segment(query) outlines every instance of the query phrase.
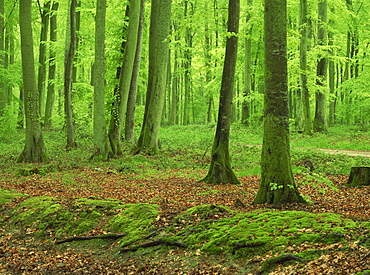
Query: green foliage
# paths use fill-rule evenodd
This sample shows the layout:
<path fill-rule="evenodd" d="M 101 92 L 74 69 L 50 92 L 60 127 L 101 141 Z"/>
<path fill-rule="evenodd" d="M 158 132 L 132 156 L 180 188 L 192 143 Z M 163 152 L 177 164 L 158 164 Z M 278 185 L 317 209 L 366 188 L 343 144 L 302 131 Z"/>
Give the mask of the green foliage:
<path fill-rule="evenodd" d="M 11 201 L 15 198 L 24 196 L 28 196 L 25 194 L 23 194 L 7 190 L 1 189 L 0 190 L 0 205 Z"/>

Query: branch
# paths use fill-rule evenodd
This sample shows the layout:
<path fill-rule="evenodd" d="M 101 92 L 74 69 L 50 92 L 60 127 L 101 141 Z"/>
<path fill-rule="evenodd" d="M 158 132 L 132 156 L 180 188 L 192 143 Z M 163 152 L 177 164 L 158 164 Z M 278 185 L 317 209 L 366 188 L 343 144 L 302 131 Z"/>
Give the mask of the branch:
<path fill-rule="evenodd" d="M 120 234 L 107 234 L 91 236 L 76 236 L 64 239 L 64 240 L 55 241 L 55 244 L 59 244 L 69 242 L 77 241 L 81 241 L 95 239 L 111 239 L 115 240 L 123 237 L 129 234 L 125 233 L 122 233 Z"/>
<path fill-rule="evenodd" d="M 151 247 L 163 244 L 170 246 L 174 246 L 184 248 L 188 247 L 184 244 L 185 243 L 180 242 L 163 239 L 159 239 L 157 240 L 156 240 L 144 243 L 130 248 L 121 249 L 120 252 L 121 253 L 132 252 L 136 251 L 140 248 L 144 248 Z"/>

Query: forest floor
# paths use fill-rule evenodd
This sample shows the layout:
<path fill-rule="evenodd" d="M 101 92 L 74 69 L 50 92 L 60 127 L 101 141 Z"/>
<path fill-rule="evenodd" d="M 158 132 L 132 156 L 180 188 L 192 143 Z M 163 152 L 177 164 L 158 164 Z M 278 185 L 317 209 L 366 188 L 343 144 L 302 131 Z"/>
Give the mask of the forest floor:
<path fill-rule="evenodd" d="M 242 185 L 205 185 L 187 177 L 174 176 L 176 171 L 158 171 L 157 175 L 143 177 L 139 175 L 118 172 L 108 168 L 84 168 L 80 167 L 55 172 L 44 175 L 16 176 L 12 174 L 1 174 L 0 188 L 36 196 L 50 196 L 66 200 L 77 197 L 92 198 L 117 199 L 125 203 L 148 203 L 160 205 L 160 219 L 156 220 L 155 227 L 159 229 L 168 227 L 171 219 L 193 206 L 206 204 L 227 206 L 241 213 L 248 212 L 258 209 L 273 209 L 267 205 L 251 205 L 258 189 L 259 176 L 247 176 L 240 178 Z M 179 248 L 171 249 L 167 255 L 157 256 L 134 257 L 123 260 L 119 257 L 113 258 L 109 249 L 92 253 L 80 252 L 71 248 L 61 252 L 56 245 L 43 245 L 48 239 L 41 240 L 22 238 L 5 228 L 4 221 L 10 218 L 1 213 L 17 205 L 26 198 L 18 198 L 4 205 L 0 213 L 3 220 L 0 229 L 0 274 L 7 274 L 257 274 L 262 262 L 274 256 L 268 253 L 247 259 L 232 259 L 222 256 L 209 256 L 198 251 L 192 252 Z M 354 188 L 346 188 L 347 175 L 327 176 L 333 186 L 323 183 L 307 184 L 308 179 L 301 175 L 296 175 L 296 181 L 300 192 L 311 200 L 313 204 L 289 204 L 278 207 L 278 211 L 307 211 L 313 213 L 337 213 L 356 221 L 370 221 L 370 187 Z M 359 271 L 370 270 L 370 247 L 357 244 L 361 238 L 366 241 L 370 238 L 370 228 L 358 228 L 355 233 L 357 241 L 350 241 L 345 245 L 340 243 L 315 245 L 309 243 L 297 246 L 291 246 L 287 248 L 290 254 L 295 255 L 309 249 L 318 249 L 328 252 L 312 260 L 302 262 L 294 262 L 287 266 L 283 264 L 277 265 L 269 274 L 354 274 Z M 243 205 L 236 205 L 237 200 L 241 201 Z M 314 230 L 306 227 L 307 231 Z"/>

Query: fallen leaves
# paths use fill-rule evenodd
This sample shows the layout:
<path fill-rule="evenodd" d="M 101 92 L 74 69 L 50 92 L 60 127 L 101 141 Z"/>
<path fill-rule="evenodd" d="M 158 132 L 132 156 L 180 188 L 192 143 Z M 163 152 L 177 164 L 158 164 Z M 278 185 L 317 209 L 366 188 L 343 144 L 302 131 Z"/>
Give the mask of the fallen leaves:
<path fill-rule="evenodd" d="M 259 208 L 269 208 L 269 205 L 251 205 L 258 190 L 259 176 L 248 176 L 240 178 L 242 185 L 207 185 L 185 177 L 160 177 L 155 175 L 143 178 L 137 175 L 114 172 L 109 169 L 73 169 L 67 172 L 61 171 L 42 176 L 16 177 L 12 175 L 1 175 L 0 188 L 11 190 L 35 196 L 51 196 L 65 199 L 77 197 L 113 199 L 121 200 L 123 204 L 144 202 L 161 205 L 161 211 L 154 224 L 157 228 L 168 226 L 173 217 L 193 206 L 205 204 L 224 205 L 239 211 L 249 211 Z M 4 234 L 0 229 L 0 274 L 168 274 L 234 274 L 246 263 L 242 262 L 234 266 L 223 266 L 221 262 L 203 261 L 199 260 L 193 267 L 188 268 L 188 273 L 183 270 L 187 262 L 181 258 L 191 257 L 185 253 L 165 258 L 156 258 L 148 259 L 144 262 L 128 261 L 123 264 L 89 255 L 77 253 L 71 250 L 62 252 L 50 249 L 50 244 L 46 242 L 38 246 L 33 245 L 33 240 L 18 241 L 13 234 Z M 328 177 L 338 189 L 334 190 L 323 183 L 309 184 L 298 184 L 299 191 L 313 201 L 314 205 L 290 204 L 281 206 L 278 210 L 303 210 L 315 213 L 326 212 L 340 213 L 354 219 L 369 220 L 370 208 L 368 197 L 370 193 L 370 187 L 356 188 L 342 187 L 348 177 L 340 175 Z M 369 249 L 354 243 L 350 250 L 340 251 L 333 251 L 305 264 L 299 263 L 289 266 L 279 266 L 272 274 L 329 274 L 334 271 L 338 274 L 350 274 L 370 268 Z M 319 245 L 306 244 L 299 246 L 290 246 L 285 249 L 293 254 L 313 249 L 335 249 L 329 245 Z M 277 255 L 262 255 L 250 261 L 251 267 L 257 267 L 260 262 Z M 20 197 L 0 207 L 12 207 L 24 199 Z M 193 256 L 198 257 L 206 257 L 199 249 Z M 313 228 L 300 228 L 301 233 L 311 232 Z M 187 224 L 186 220 L 179 222 L 178 227 Z M 297 182 L 302 182 L 302 176 L 296 175 Z M 238 199 L 244 207 L 234 205 Z M 93 235 L 103 234 L 105 232 L 96 231 Z M 1 220 L 7 220 L 7 216 L 0 216 Z M 171 175 L 172 171 L 167 171 L 166 175 Z M 33 233 L 26 230 L 26 235 Z"/>

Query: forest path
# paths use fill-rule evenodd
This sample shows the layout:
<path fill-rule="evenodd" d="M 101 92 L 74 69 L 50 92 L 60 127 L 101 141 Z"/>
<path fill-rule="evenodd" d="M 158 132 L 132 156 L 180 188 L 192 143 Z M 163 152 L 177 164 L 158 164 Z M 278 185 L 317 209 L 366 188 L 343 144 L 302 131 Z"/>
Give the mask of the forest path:
<path fill-rule="evenodd" d="M 335 149 L 317 148 L 297 147 L 296 147 L 293 148 L 296 149 L 315 150 L 330 154 L 339 155 L 358 156 L 370 158 L 370 151 L 360 150 L 339 149 Z M 247 146 L 254 147 L 254 146 L 261 147 L 263 146 L 259 144 L 257 145 L 248 144 Z"/>

